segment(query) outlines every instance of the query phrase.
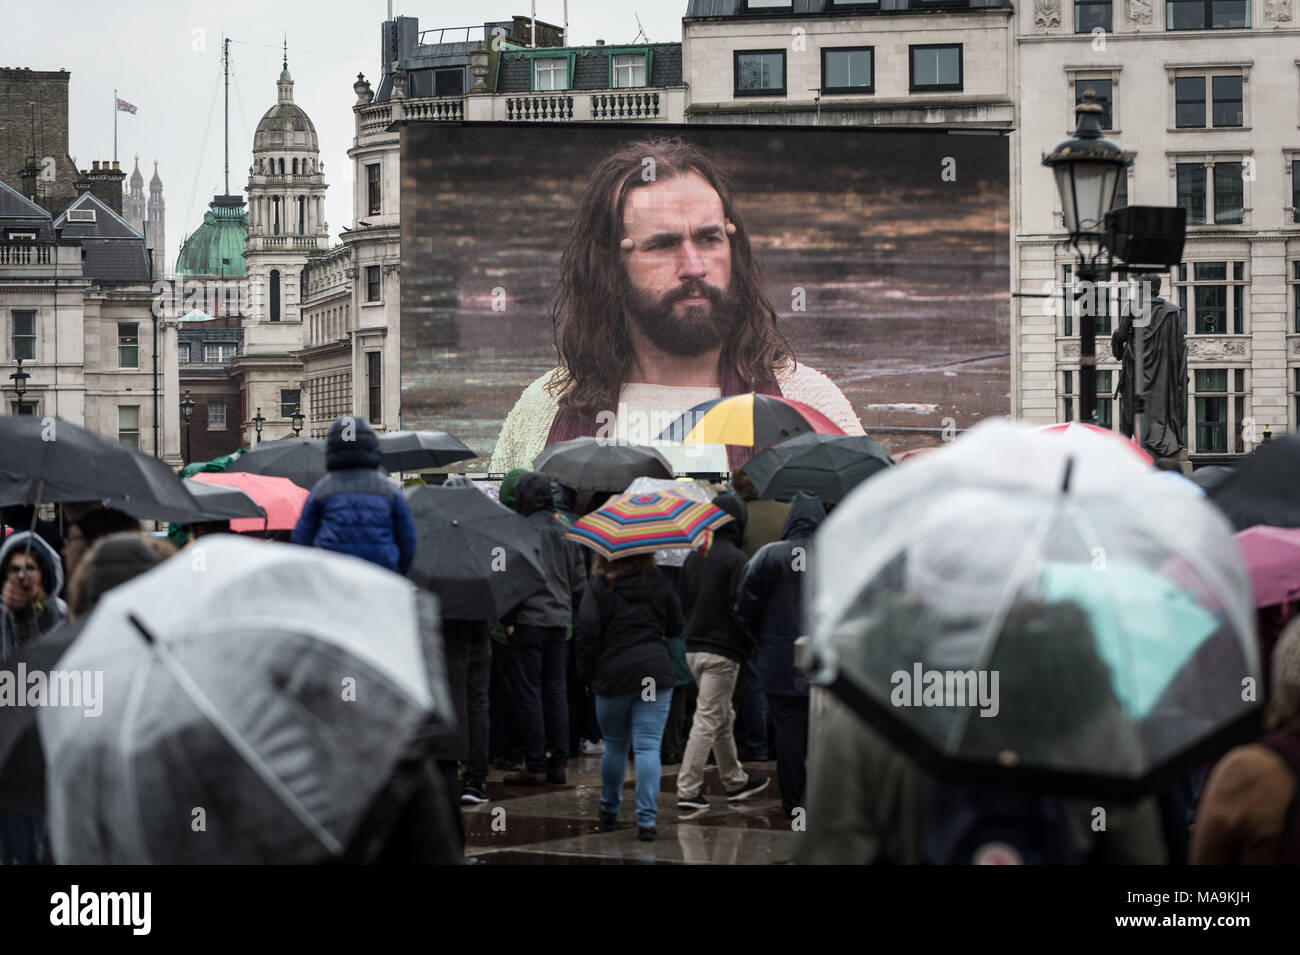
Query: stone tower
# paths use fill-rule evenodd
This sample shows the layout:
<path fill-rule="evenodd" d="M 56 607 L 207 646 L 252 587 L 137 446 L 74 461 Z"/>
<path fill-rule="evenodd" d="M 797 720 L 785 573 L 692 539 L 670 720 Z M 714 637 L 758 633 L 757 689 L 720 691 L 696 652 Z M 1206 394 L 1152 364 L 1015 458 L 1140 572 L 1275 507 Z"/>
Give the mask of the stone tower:
<path fill-rule="evenodd" d="M 166 277 L 165 223 L 165 208 L 163 196 L 163 185 L 157 169 L 158 161 L 154 159 L 154 172 L 149 185 L 149 197 L 147 201 L 147 215 L 144 232 L 147 248 L 152 250 L 152 274 L 155 279 Z"/>

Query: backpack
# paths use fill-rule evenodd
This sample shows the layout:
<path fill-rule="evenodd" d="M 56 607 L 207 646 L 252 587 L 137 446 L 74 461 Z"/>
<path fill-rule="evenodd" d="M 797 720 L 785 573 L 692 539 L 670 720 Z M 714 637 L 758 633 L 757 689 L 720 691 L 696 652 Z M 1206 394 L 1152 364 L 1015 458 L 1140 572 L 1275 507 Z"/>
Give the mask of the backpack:
<path fill-rule="evenodd" d="M 1046 865 L 1082 864 L 1085 860 L 1074 839 L 1066 807 L 1062 799 L 1035 794 L 1007 792 L 964 785 L 940 782 L 935 784 L 926 812 L 918 859 L 921 864 L 961 865 L 974 864 L 1016 865 Z"/>
<path fill-rule="evenodd" d="M 1273 733 L 1260 741 L 1265 746 L 1282 758 L 1296 779 L 1296 788 L 1285 813 L 1278 846 L 1277 864 L 1300 865 L 1300 733 Z"/>

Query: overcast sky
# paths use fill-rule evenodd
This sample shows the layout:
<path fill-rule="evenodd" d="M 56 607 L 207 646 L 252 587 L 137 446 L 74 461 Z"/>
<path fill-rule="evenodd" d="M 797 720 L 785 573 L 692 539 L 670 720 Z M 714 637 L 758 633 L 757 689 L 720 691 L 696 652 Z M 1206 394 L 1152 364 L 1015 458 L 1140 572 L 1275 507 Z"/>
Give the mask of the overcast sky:
<path fill-rule="evenodd" d="M 360 71 L 377 87 L 381 25 L 387 15 L 388 0 L 99 0 L 44 0 L 34 3 L 6 2 L 0 39 L 0 66 L 71 72 L 69 149 L 81 169 L 113 157 L 113 91 L 139 109 L 136 115 L 118 114 L 118 159 L 129 174 L 136 153 L 147 185 L 157 158 L 166 202 L 167 268 L 173 270 L 183 236 L 197 228 L 212 196 L 223 191 L 223 107 L 221 91 L 221 37 L 231 36 L 230 144 L 230 192 L 245 192 L 254 130 L 263 113 L 275 104 L 283 38 L 287 35 L 295 99 L 317 126 L 327 185 L 326 213 L 333 245 L 350 221 L 351 164 L 346 155 L 354 134 L 352 85 Z M 638 34 L 636 15 L 653 42 L 679 42 L 686 0 L 568 0 L 570 39 L 576 45 L 631 42 Z M 420 29 L 471 26 L 530 13 L 530 0 L 392 0 L 393 14 L 418 17 Z M 537 18 L 562 25 L 564 0 L 536 0 Z"/>

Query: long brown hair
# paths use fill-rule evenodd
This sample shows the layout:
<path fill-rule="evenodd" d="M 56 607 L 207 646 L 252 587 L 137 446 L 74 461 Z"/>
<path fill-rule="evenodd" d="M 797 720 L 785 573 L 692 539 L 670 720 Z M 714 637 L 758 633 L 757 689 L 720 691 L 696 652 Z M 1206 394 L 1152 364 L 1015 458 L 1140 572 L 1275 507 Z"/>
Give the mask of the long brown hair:
<path fill-rule="evenodd" d="M 659 139 L 629 143 L 601 161 L 593 172 L 570 230 L 561 262 L 561 274 L 549 304 L 561 368 L 549 386 L 551 394 L 561 394 L 561 405 L 592 412 L 612 408 L 632 363 L 626 302 L 631 287 L 620 255 L 625 201 L 631 190 L 647 183 L 641 175 L 653 159 L 654 182 L 696 172 L 712 186 L 721 200 L 725 217 L 736 227 L 730 239 L 732 259 L 731 288 L 740 305 L 737 331 L 724 346 L 723 361 L 733 363 L 741 379 L 753 385 L 773 380 L 776 369 L 794 361 L 792 349 L 777 327 L 776 311 L 763 286 L 761 270 L 724 173 L 700 149 L 680 139 Z"/>
<path fill-rule="evenodd" d="M 619 577 L 642 575 L 655 572 L 657 568 L 654 554 L 640 554 L 609 560 L 600 555 L 595 556 L 592 568 L 592 576 L 602 576 L 607 586 L 612 586 Z"/>

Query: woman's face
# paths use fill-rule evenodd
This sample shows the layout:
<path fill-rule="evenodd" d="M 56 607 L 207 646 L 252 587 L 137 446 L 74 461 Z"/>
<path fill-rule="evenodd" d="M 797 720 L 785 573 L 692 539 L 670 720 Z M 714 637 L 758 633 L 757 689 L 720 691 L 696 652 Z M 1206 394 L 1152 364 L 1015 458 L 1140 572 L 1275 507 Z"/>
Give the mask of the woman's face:
<path fill-rule="evenodd" d="M 17 552 L 10 555 L 5 568 L 5 581 L 15 580 L 21 585 L 25 584 L 30 594 L 43 593 L 43 577 L 40 562 L 33 556 L 25 555 L 24 549 L 19 548 Z"/>

